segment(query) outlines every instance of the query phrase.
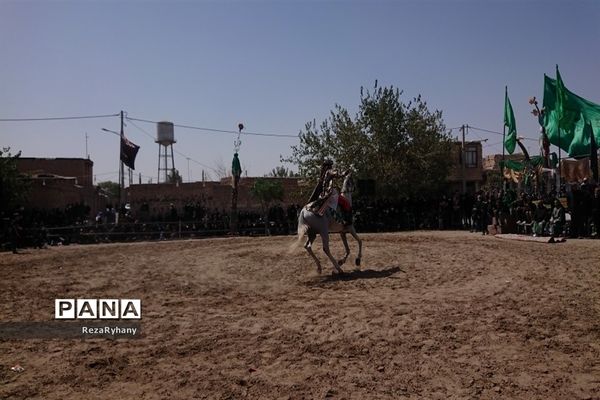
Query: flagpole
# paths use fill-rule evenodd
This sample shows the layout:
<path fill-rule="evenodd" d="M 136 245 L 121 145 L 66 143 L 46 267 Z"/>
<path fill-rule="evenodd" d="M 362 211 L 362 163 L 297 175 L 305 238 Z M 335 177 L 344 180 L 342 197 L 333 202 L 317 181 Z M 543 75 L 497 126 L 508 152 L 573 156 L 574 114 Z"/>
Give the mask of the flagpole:
<path fill-rule="evenodd" d="M 501 175 L 503 183 L 503 189 L 505 192 L 506 188 L 506 180 L 503 173 L 505 160 L 505 138 L 506 130 L 506 126 L 504 123 L 503 128 L 503 133 L 502 152 L 502 162 L 500 172 L 501 170 Z"/>
<path fill-rule="evenodd" d="M 505 139 L 506 133 L 506 103 L 508 96 L 507 90 L 507 86 L 505 86 L 505 101 L 504 108 L 505 106 L 504 114 L 503 131 L 502 152 L 502 158 L 501 173 L 503 184 L 503 190 L 506 190 L 506 183 L 507 183 L 503 173 L 504 169 L 505 157 L 505 146 L 506 146 L 505 142 L 506 138 Z"/>
<path fill-rule="evenodd" d="M 121 123 L 120 133 L 119 150 L 119 159 L 120 161 L 119 166 L 120 166 L 119 171 L 119 205 L 117 211 L 118 212 L 122 203 L 122 192 L 124 188 L 124 166 L 121 155 L 121 151 L 122 141 L 124 137 L 124 114 L 122 109 L 120 113 Z"/>
<path fill-rule="evenodd" d="M 557 100 L 556 98 L 557 107 L 557 111 L 559 112 L 557 124 L 558 136 L 558 184 L 557 193 L 559 196 L 561 191 L 562 169 L 561 160 L 562 160 L 561 137 L 561 119 L 563 118 L 564 108 L 563 101 L 561 97 L 561 88 L 563 85 L 561 77 L 559 72 L 558 65 L 556 65 L 556 92 Z"/>

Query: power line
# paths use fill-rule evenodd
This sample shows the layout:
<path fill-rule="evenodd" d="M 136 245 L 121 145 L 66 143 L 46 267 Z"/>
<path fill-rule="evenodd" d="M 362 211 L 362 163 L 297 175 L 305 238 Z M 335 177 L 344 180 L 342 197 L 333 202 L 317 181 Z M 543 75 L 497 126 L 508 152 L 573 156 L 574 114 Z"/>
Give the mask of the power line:
<path fill-rule="evenodd" d="M 504 133 L 490 130 L 476 127 L 469 125 L 469 128 L 476 130 L 500 135 L 504 135 Z M 522 138 L 525 140 L 536 141 L 536 142 L 539 140 L 530 138 L 524 137 Z"/>
<path fill-rule="evenodd" d="M 178 124 L 172 124 L 176 127 L 195 130 L 204 131 L 214 133 L 222 133 L 239 134 L 238 131 L 229 130 L 225 130 L 210 128 L 206 128 L 188 125 Z M 298 138 L 300 135 L 282 134 L 268 133 L 252 132 L 248 132 L 244 131 L 241 135 L 250 135 L 257 136 L 291 138 Z M 156 124 L 160 121 L 155 121 L 144 119 L 138 118 L 126 117 L 127 120 L 130 120 L 148 123 Z"/>
<path fill-rule="evenodd" d="M 474 131 L 470 132 L 472 133 L 480 139 L 480 141 L 484 141 L 488 139 L 486 139 L 482 138 L 479 134 Z M 467 125 L 469 128 L 471 127 Z"/>
<path fill-rule="evenodd" d="M 485 132 L 497 134 L 501 135 L 505 135 L 501 132 L 499 132 L 486 129 L 476 127 L 469 125 L 469 128 L 476 130 L 482 131 Z"/>
<path fill-rule="evenodd" d="M 174 150 L 174 152 L 199 165 L 205 168 L 209 169 L 217 174 L 219 174 L 219 171 L 192 158 L 177 150 Z"/>
<path fill-rule="evenodd" d="M 0 122 L 9 122 L 42 121 L 68 120 L 89 119 L 115 117 L 119 116 L 121 114 L 106 114 L 104 115 L 98 115 L 78 116 L 56 117 L 29 118 L 6 118 L 0 119 Z"/>
<path fill-rule="evenodd" d="M 148 132 L 142 128 L 140 127 L 132 121 L 129 121 L 131 124 L 147 136 L 151 138 L 154 142 L 155 138 L 155 137 Z"/>
<path fill-rule="evenodd" d="M 504 143 L 502 141 L 500 142 L 488 144 L 483 145 L 482 147 L 487 147 L 496 146 Z"/>
<path fill-rule="evenodd" d="M 177 150 L 174 150 L 174 152 L 190 160 L 203 167 L 211 170 L 216 173 L 218 173 L 219 172 L 215 169 L 196 160 L 188 156 Z M 131 124 L 147 136 L 151 138 L 153 140 L 155 139 L 153 135 L 152 135 L 144 129 L 134 123 L 132 118 L 127 118 Z"/>

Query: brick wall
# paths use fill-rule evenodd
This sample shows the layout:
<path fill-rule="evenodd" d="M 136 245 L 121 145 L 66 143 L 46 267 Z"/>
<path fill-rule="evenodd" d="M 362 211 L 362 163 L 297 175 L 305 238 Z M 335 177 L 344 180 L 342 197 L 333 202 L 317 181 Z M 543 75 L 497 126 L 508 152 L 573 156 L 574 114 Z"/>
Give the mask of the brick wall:
<path fill-rule="evenodd" d="M 126 200 L 131 206 L 134 212 L 140 209 L 141 205 L 147 202 L 151 214 L 162 214 L 168 211 L 171 203 L 180 211 L 186 203 L 200 203 L 204 208 L 229 211 L 231 207 L 231 198 L 232 192 L 231 179 L 224 179 L 220 181 L 183 183 L 178 184 L 136 184 L 126 188 Z M 284 189 L 284 198 L 280 205 L 285 207 L 291 204 L 304 204 L 313 188 L 310 183 L 306 183 L 298 178 L 263 178 L 280 181 Z M 259 201 L 252 196 L 250 191 L 257 178 L 247 177 L 240 180 L 238 190 L 238 210 L 252 210 L 257 211 L 261 209 Z"/>
<path fill-rule="evenodd" d="M 90 207 L 90 216 L 94 216 L 99 211 L 105 209 L 109 199 L 99 193 L 94 186 L 87 187 L 76 185 L 74 178 L 34 178 L 29 180 L 30 185 L 28 194 L 25 205 L 28 207 L 42 209 L 64 209 L 69 205 L 82 203 Z"/>
<path fill-rule="evenodd" d="M 58 175 L 64 177 L 72 177 L 76 178 L 78 184 L 82 186 L 89 187 L 93 187 L 93 163 L 90 159 L 76 158 L 17 158 L 17 167 L 19 172 L 29 174 L 49 174 Z"/>

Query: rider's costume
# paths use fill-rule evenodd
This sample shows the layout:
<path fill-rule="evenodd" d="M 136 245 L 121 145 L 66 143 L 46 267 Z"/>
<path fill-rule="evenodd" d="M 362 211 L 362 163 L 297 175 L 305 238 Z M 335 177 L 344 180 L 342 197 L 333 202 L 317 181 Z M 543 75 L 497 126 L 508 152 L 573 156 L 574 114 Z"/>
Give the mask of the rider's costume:
<path fill-rule="evenodd" d="M 309 204 L 313 210 L 315 210 L 317 214 L 324 215 L 328 209 L 331 209 L 334 214 L 339 203 L 340 206 L 344 225 L 352 225 L 352 210 L 349 203 L 344 197 L 339 195 L 339 191 L 334 184 L 334 179 L 345 176 L 330 167 L 325 172 L 321 174 L 321 178 L 318 183 L 309 200 Z"/>

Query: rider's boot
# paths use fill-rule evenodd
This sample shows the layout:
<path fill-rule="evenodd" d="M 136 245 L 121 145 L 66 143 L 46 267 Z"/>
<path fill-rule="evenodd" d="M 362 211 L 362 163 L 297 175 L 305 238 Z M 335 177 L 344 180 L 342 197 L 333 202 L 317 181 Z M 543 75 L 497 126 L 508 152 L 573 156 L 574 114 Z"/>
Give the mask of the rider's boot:
<path fill-rule="evenodd" d="M 347 209 L 349 210 L 343 210 L 343 216 L 344 224 L 345 226 L 349 226 L 353 224 L 353 214 L 352 209 Z"/>

